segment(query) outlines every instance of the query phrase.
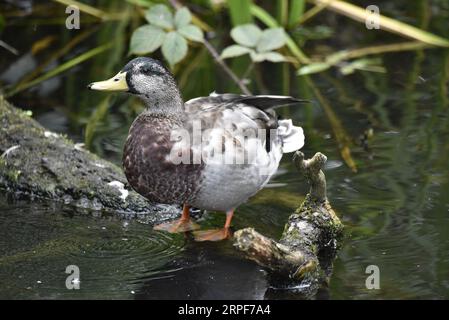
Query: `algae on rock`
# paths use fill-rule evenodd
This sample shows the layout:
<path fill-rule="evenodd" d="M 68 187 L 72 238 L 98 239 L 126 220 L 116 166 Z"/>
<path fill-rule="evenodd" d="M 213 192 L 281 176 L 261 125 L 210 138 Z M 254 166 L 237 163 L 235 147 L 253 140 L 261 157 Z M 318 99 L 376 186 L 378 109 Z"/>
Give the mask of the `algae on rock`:
<path fill-rule="evenodd" d="M 23 195 L 35 198 L 56 200 L 87 209 L 113 211 L 125 214 L 144 214 L 148 223 L 154 223 L 169 219 L 180 213 L 176 207 L 150 203 L 144 198 L 129 188 L 125 177 L 121 169 L 114 164 L 99 157 L 94 154 L 79 147 L 63 135 L 48 131 L 33 119 L 25 112 L 12 106 L 0 95 L 0 189 L 19 196 Z"/>

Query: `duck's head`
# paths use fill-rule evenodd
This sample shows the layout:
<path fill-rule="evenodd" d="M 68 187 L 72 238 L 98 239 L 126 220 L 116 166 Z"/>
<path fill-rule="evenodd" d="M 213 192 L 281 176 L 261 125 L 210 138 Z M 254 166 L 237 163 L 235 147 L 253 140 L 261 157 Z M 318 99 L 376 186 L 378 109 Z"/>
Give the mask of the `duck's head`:
<path fill-rule="evenodd" d="M 159 61 L 148 57 L 140 57 L 134 59 L 127 63 L 121 71 L 113 77 L 107 80 L 95 82 L 88 85 L 88 89 L 103 91 L 118 91 L 127 92 L 138 96 L 144 100 L 148 104 L 154 104 L 159 102 L 163 103 L 166 98 L 173 99 L 180 94 L 174 79 L 169 70 L 165 68 L 163 64 Z"/>

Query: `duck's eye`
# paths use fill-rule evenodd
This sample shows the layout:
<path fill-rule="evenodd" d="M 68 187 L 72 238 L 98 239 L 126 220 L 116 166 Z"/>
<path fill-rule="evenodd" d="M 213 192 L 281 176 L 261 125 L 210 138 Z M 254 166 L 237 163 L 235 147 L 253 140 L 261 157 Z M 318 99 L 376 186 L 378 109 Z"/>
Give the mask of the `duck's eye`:
<path fill-rule="evenodd" d="M 142 73 L 148 74 L 152 73 L 152 69 L 148 67 L 145 67 L 141 69 Z"/>
<path fill-rule="evenodd" d="M 116 78 L 112 81 L 116 82 L 119 81 L 119 80 L 120 79 Z"/>
<path fill-rule="evenodd" d="M 156 76 L 162 76 L 163 74 L 162 72 L 155 68 L 149 67 L 142 67 L 140 72 L 147 75 Z"/>

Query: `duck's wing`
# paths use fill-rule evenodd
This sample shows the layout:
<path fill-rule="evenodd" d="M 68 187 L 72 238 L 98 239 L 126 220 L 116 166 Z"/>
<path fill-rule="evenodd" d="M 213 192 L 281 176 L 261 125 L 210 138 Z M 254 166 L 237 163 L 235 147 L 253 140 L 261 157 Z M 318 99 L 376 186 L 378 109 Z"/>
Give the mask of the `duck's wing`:
<path fill-rule="evenodd" d="M 208 133 L 210 136 L 208 140 L 215 146 L 219 143 L 227 141 L 232 138 L 237 145 L 240 140 L 245 139 L 243 132 L 251 134 L 255 134 L 258 143 L 269 153 L 273 148 L 282 147 L 283 152 L 291 152 L 300 149 L 304 143 L 304 137 L 302 128 L 293 126 L 291 119 L 279 121 L 273 109 L 280 106 L 307 102 L 306 101 L 287 96 L 278 96 L 260 95 L 254 96 L 231 94 L 219 94 L 213 93 L 209 96 L 196 98 L 185 102 L 185 108 L 187 116 L 187 126 L 196 120 L 201 122 L 201 131 L 211 130 L 215 130 L 215 134 Z"/>
<path fill-rule="evenodd" d="M 220 94 L 213 92 L 208 96 L 195 98 L 190 100 L 185 103 L 186 109 L 189 113 L 196 110 L 205 110 L 219 106 L 223 106 L 231 104 L 244 104 L 255 107 L 262 110 L 268 110 L 283 106 L 311 102 L 308 100 L 298 99 L 290 96 L 268 95 L 241 95 L 228 93 Z"/>

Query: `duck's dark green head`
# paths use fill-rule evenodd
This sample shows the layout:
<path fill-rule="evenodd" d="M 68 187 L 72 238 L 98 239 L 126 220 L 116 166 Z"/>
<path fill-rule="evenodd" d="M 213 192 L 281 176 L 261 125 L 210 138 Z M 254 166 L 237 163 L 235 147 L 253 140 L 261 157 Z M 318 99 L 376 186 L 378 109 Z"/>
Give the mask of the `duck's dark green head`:
<path fill-rule="evenodd" d="M 138 95 L 149 96 L 157 90 L 166 90 L 168 85 L 170 88 L 174 83 L 171 73 L 164 67 L 160 61 L 150 58 L 144 57 L 140 57 L 134 59 L 127 63 L 123 69 L 116 76 L 104 81 L 94 82 L 88 85 L 88 88 L 92 90 L 107 91 L 123 91 Z"/>

